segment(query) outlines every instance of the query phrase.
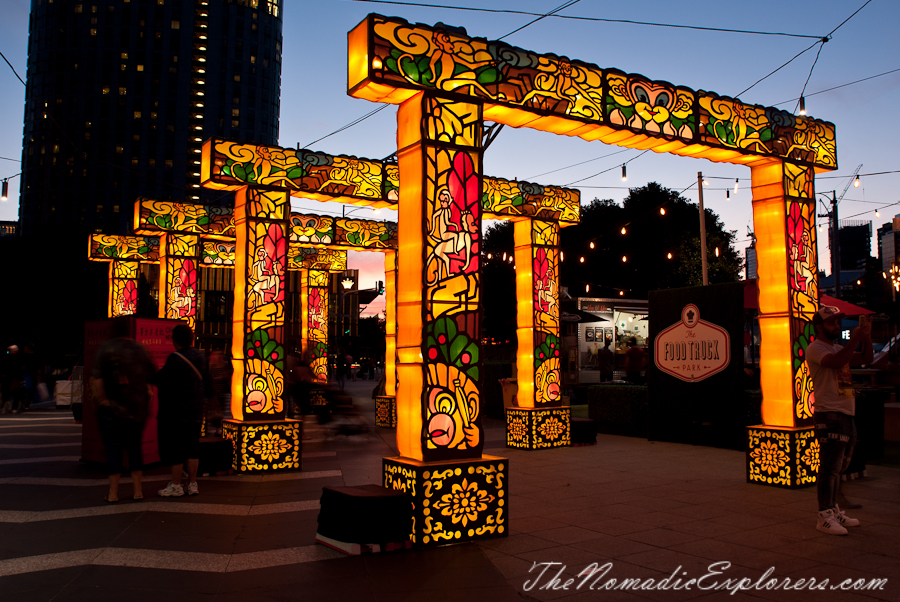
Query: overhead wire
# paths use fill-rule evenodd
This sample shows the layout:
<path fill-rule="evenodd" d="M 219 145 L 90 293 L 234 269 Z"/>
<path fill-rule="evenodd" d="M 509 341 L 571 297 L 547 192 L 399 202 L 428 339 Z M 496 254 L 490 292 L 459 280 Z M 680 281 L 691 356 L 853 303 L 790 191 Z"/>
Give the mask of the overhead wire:
<path fill-rule="evenodd" d="M 530 26 L 531 25 L 579 2 L 581 0 L 568 0 L 568 1 L 549 12 L 540 16 L 526 24 L 497 39 L 502 40 Z"/>
<path fill-rule="evenodd" d="M 526 179 L 537 178 L 578 166 L 604 158 L 626 152 L 630 150 L 629 147 L 621 150 L 603 155 L 587 160 L 539 174 L 527 177 Z"/>
<path fill-rule="evenodd" d="M 592 178 L 602 174 L 613 170 L 629 163 L 637 159 L 647 153 L 650 150 L 648 149 L 626 161 L 622 165 L 618 164 L 610 168 L 597 173 L 587 177 L 565 184 L 566 187 L 571 186 L 575 184 Z"/>
<path fill-rule="evenodd" d="M 880 77 L 900 71 L 900 67 L 892 70 L 868 77 L 822 90 L 805 95 L 808 98 L 820 94 L 828 92 L 866 81 Z M 792 102 L 799 101 L 799 97 L 777 103 L 771 106 L 778 106 Z"/>
<path fill-rule="evenodd" d="M 772 32 L 688 25 L 639 21 L 624 19 L 615 19 L 552 14 L 547 15 L 555 18 L 593 22 L 618 23 L 636 25 L 709 31 L 731 33 L 815 39 L 819 39 L 823 36 L 780 32 Z M 358 2 L 443 9 L 451 10 L 481 12 L 499 14 L 515 14 L 533 16 L 542 16 L 541 13 L 508 9 L 493 9 L 478 7 L 465 7 L 446 5 L 388 0 L 352 0 Z"/>
<path fill-rule="evenodd" d="M 865 3 L 830 32 L 826 36 L 822 36 L 819 40 L 793 57 L 788 61 L 773 71 L 757 81 L 749 87 L 736 95 L 737 98 L 751 89 L 764 80 L 773 75 L 791 63 L 797 58 L 810 50 L 817 44 L 822 44 L 824 45 L 833 34 L 869 4 L 873 0 L 866 0 Z"/>
<path fill-rule="evenodd" d="M 382 105 L 359 118 L 358 118 L 342 127 L 322 137 L 304 145 L 304 148 L 308 148 L 312 145 L 317 143 L 327 138 L 352 127 L 373 116 L 391 105 L 387 104 L 382 104 Z"/>

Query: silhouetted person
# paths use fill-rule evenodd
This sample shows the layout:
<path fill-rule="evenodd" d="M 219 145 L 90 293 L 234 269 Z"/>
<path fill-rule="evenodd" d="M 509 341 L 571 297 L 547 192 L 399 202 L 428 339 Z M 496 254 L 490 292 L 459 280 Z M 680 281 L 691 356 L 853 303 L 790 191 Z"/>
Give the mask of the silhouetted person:
<path fill-rule="evenodd" d="M 143 499 L 142 486 L 142 474 L 143 460 L 141 446 L 142 432 L 147 415 L 152 391 L 150 384 L 155 372 L 155 367 L 146 349 L 140 343 L 128 338 L 128 323 L 124 320 L 113 321 L 113 338 L 102 343 L 97 352 L 91 372 L 92 397 L 95 404 L 99 430 L 105 446 L 109 488 L 106 501 L 110 503 L 118 502 L 118 487 L 122 470 L 123 450 L 127 451 L 129 468 L 133 481 L 133 499 L 138 500 Z"/>
<path fill-rule="evenodd" d="M 187 325 L 179 324 L 172 329 L 172 340 L 176 351 L 169 355 L 164 366 L 157 374 L 156 381 L 159 400 L 159 441 L 162 464 L 171 466 L 171 481 L 167 487 L 157 492 L 164 497 L 180 497 L 186 492 L 181 484 L 182 471 L 185 467 L 188 474 L 187 495 L 196 495 L 200 492 L 196 481 L 199 462 L 199 442 L 205 399 L 213 395 L 207 359 L 203 353 L 193 347 L 193 332 Z"/>

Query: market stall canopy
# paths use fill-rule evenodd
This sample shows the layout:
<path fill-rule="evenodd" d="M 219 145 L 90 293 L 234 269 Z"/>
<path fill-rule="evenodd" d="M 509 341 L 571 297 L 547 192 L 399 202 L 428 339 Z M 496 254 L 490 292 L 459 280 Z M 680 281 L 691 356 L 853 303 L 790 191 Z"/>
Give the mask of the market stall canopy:
<path fill-rule="evenodd" d="M 848 302 L 826 295 L 821 295 L 819 301 L 819 306 L 825 305 L 835 307 L 845 314 L 849 317 L 874 314 L 875 312 Z"/>

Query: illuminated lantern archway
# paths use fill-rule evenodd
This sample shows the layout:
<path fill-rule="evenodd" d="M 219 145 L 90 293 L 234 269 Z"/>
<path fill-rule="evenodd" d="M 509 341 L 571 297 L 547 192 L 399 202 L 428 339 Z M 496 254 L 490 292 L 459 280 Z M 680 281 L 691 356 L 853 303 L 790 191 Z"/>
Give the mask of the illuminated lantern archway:
<path fill-rule="evenodd" d="M 398 158 L 403 185 L 400 191 L 398 306 L 398 446 L 402 457 L 385 459 L 385 484 L 418 492 L 472 487 L 483 501 L 470 528 L 459 528 L 449 507 L 452 495 L 418 496 L 415 537 L 420 544 L 442 543 L 498 534 L 504 511 L 506 461 L 482 456 L 480 416 L 480 270 L 474 250 L 482 212 L 472 196 L 482 175 L 482 125 L 487 120 L 630 147 L 750 166 L 759 258 L 764 426 L 749 429 L 748 476 L 749 480 L 792 487 L 814 479 L 811 418 L 803 400 L 811 389 L 800 362 L 792 364 L 792 343 L 799 342 L 817 304 L 813 186 L 814 170 L 836 169 L 836 144 L 833 124 L 692 89 L 550 55 L 540 55 L 500 42 L 468 37 L 463 30 L 427 26 L 372 14 L 348 34 L 348 94 L 367 100 L 398 105 Z M 467 250 L 463 259 L 443 261 L 449 248 Z M 474 478 L 481 473 L 504 476 L 493 481 Z M 798 239 L 798 259 L 792 259 L 789 247 Z M 517 228 L 517 247 L 526 234 L 523 226 Z"/>

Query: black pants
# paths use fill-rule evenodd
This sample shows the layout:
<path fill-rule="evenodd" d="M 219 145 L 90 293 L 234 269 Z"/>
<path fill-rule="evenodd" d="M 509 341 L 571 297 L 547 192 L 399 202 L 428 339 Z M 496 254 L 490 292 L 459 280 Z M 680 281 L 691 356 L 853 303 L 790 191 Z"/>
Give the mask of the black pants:
<path fill-rule="evenodd" d="M 128 467 L 130 471 L 142 470 L 143 465 L 141 444 L 143 427 L 143 423 L 117 416 L 107 407 L 98 408 L 97 416 L 99 429 L 105 448 L 107 467 L 107 474 L 117 474 L 123 470 L 123 451 L 128 453 Z"/>
<path fill-rule="evenodd" d="M 854 417 L 840 412 L 815 412 L 814 417 L 817 439 L 820 446 L 819 459 L 820 463 L 817 478 L 817 496 L 820 511 L 834 508 L 841 475 L 846 469 L 850 463 L 857 440 L 857 435 Z"/>

